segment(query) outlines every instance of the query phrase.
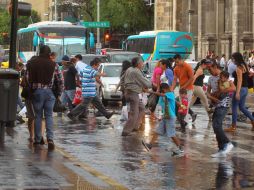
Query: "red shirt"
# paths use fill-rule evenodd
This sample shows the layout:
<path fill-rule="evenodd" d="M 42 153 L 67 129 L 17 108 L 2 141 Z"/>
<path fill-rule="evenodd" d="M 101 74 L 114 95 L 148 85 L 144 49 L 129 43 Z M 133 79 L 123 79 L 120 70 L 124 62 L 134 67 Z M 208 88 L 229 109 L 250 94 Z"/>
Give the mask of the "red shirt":
<path fill-rule="evenodd" d="M 178 113 L 185 115 L 187 114 L 188 110 L 188 99 L 187 98 L 183 98 L 180 100 L 180 104 L 181 104 L 178 109 Z"/>

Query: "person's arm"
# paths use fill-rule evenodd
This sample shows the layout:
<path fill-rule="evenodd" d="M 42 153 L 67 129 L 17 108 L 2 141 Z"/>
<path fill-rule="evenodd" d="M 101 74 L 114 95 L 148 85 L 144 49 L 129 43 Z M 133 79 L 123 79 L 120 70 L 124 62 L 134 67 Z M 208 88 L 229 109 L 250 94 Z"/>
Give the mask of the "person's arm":
<path fill-rule="evenodd" d="M 148 93 L 155 94 L 158 96 L 165 96 L 165 94 L 163 93 L 151 91 Z"/>
<path fill-rule="evenodd" d="M 135 79 L 137 83 L 139 83 L 142 87 L 143 88 L 151 88 L 152 86 L 150 81 L 144 77 L 140 71 L 137 71 L 135 75 Z"/>
<path fill-rule="evenodd" d="M 203 69 L 201 68 L 199 68 L 196 72 L 193 79 L 193 84 L 195 82 L 197 78 L 203 74 Z"/>
<path fill-rule="evenodd" d="M 211 86 L 211 82 L 209 79 L 208 83 L 207 94 L 207 98 L 211 100 L 211 101 L 218 102 L 219 102 L 219 99 L 216 98 L 212 96 L 211 91 L 212 90 Z"/>
<path fill-rule="evenodd" d="M 188 80 L 183 86 L 180 86 L 181 89 L 184 89 L 188 86 L 193 83 L 194 76 L 193 71 L 191 67 L 192 66 L 189 66 L 188 71 L 187 71 L 189 79 Z"/>
<path fill-rule="evenodd" d="M 236 93 L 235 98 L 238 100 L 240 100 L 240 92 L 242 84 L 242 74 L 243 72 L 241 68 L 237 67 L 236 72 L 237 76 L 237 80 Z"/>
<path fill-rule="evenodd" d="M 174 76 L 171 88 L 171 91 L 175 91 L 174 90 L 176 86 L 178 77 L 177 76 L 177 72 L 175 67 L 174 72 Z"/>

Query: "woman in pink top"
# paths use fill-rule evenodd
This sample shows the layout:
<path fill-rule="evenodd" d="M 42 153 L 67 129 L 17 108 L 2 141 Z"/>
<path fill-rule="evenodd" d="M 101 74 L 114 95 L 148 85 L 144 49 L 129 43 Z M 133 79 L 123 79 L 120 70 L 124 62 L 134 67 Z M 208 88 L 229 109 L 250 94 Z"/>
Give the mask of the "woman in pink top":
<path fill-rule="evenodd" d="M 160 60 L 156 65 L 154 71 L 153 70 L 152 81 L 152 87 L 153 91 L 158 92 L 160 91 L 161 77 L 166 69 L 167 67 L 167 61 L 165 60 Z M 149 108 L 151 112 L 151 119 L 156 119 L 154 113 L 154 112 L 156 108 L 156 106 L 158 102 L 159 97 L 157 97 L 157 99 L 156 104 Z"/>

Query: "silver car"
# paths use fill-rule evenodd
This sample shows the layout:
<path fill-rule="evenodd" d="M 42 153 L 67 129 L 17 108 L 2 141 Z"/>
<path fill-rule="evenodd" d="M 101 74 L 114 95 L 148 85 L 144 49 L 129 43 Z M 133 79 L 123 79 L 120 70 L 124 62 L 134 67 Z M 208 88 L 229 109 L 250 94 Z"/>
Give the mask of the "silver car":
<path fill-rule="evenodd" d="M 103 86 L 99 86 L 98 89 L 98 93 L 102 100 L 102 103 L 105 105 L 109 104 L 108 103 L 108 101 L 120 101 L 122 98 L 122 92 L 118 90 L 116 93 L 117 84 L 118 85 L 120 81 L 120 76 L 122 68 L 122 63 L 102 63 L 100 66 L 99 71 L 104 73 L 107 75 L 103 77 L 101 77 L 101 79 Z"/>

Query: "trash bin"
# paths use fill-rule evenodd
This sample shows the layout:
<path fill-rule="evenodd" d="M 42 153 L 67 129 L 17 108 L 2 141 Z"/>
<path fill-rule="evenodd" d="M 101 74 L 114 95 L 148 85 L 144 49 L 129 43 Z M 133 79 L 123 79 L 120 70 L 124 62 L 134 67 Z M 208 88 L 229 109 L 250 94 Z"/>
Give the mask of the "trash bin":
<path fill-rule="evenodd" d="M 0 69 L 0 123 L 13 122 L 16 120 L 17 104 L 18 95 L 19 87 L 19 72 L 18 72 L 13 69 Z"/>

